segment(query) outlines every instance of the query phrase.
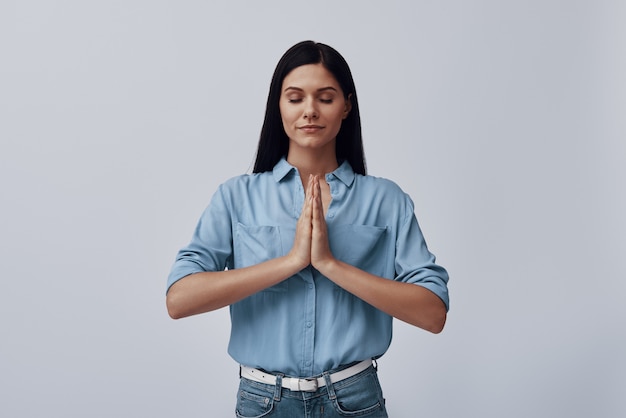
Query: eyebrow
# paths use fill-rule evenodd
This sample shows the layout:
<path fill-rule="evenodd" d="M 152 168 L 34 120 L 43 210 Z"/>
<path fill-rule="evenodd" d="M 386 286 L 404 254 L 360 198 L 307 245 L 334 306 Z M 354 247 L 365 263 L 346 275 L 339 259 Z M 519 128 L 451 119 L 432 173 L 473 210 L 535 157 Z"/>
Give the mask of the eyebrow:
<path fill-rule="evenodd" d="M 327 86 L 329 87 L 324 87 L 317 89 L 317 92 L 321 92 L 331 90 L 337 92 L 337 89 L 331 86 Z M 303 91 L 305 91 L 301 88 L 293 86 L 288 86 L 290 87 L 286 87 L 283 91 L 285 92 L 290 90 Z"/>

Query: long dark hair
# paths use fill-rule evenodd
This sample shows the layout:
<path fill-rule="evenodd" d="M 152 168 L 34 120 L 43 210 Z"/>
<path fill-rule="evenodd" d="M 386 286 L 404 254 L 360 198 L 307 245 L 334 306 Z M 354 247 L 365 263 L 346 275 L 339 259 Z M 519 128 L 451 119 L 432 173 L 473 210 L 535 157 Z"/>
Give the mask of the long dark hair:
<path fill-rule="evenodd" d="M 343 91 L 345 100 L 351 100 L 351 110 L 341 126 L 336 139 L 336 156 L 339 161 L 347 160 L 355 172 L 365 175 L 366 170 L 362 139 L 360 116 L 356 90 L 350 69 L 344 58 L 334 49 L 327 45 L 310 41 L 303 41 L 289 48 L 279 61 L 272 77 L 268 96 L 265 116 L 260 136 L 253 173 L 258 173 L 272 170 L 275 165 L 282 157 L 287 155 L 289 144 L 289 140 L 283 128 L 279 105 L 283 80 L 293 69 L 303 65 L 321 63 L 327 70 L 333 74 Z"/>

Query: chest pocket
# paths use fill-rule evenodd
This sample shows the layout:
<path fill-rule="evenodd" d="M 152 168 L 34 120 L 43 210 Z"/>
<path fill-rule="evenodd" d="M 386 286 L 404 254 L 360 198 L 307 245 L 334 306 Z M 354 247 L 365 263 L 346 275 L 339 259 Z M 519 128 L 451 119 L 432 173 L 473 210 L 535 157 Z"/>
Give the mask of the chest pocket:
<path fill-rule="evenodd" d="M 384 276 L 385 268 L 387 261 L 387 227 L 370 226 L 362 225 L 339 225 L 329 229 L 329 240 L 331 251 L 336 258 L 348 264 L 352 265 L 375 275 Z"/>
<path fill-rule="evenodd" d="M 282 231 L 280 227 L 276 226 L 248 226 L 238 223 L 236 228 L 236 232 L 234 246 L 234 268 L 241 268 L 251 266 L 276 258 L 285 254 L 285 251 L 281 234 L 289 234 L 289 231 Z M 265 290 L 266 291 L 286 291 L 288 288 L 288 281 L 286 280 Z"/>

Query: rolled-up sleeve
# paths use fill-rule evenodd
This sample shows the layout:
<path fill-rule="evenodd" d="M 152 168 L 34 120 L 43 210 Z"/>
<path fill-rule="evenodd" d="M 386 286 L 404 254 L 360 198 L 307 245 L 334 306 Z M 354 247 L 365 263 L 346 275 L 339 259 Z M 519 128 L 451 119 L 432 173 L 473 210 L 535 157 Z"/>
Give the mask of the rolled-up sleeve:
<path fill-rule="evenodd" d="M 209 271 L 220 271 L 225 269 L 232 257 L 232 236 L 231 215 L 227 201 L 224 197 L 224 190 L 221 186 L 211 199 L 209 205 L 202 214 L 189 244 L 180 250 L 173 265 L 167 280 L 167 291 L 177 281 L 191 274 Z"/>
<path fill-rule="evenodd" d="M 449 297 L 447 284 L 449 277 L 447 271 L 441 266 L 437 264 L 435 256 L 429 251 L 416 217 L 413 211 L 413 203 L 407 195 L 406 210 L 406 218 L 399 228 L 396 243 L 396 256 L 395 260 L 396 280 L 423 286 L 437 295 L 444 303 L 449 310 Z"/>

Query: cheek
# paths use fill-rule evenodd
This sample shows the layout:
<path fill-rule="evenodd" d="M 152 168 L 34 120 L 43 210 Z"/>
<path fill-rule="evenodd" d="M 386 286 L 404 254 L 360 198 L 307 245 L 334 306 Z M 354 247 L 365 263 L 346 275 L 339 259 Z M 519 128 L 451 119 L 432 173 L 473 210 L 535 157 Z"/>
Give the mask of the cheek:
<path fill-rule="evenodd" d="M 345 118 L 346 115 L 342 107 L 341 109 L 337 109 L 333 114 L 332 118 L 337 124 L 341 124 Z"/>
<path fill-rule="evenodd" d="M 288 137 L 291 138 L 294 134 L 295 129 L 293 121 L 289 120 L 287 116 L 285 115 L 281 115 L 282 126 L 283 130 Z"/>
<path fill-rule="evenodd" d="M 281 119 L 283 128 L 286 132 L 289 132 L 292 124 L 290 123 L 288 119 L 281 115 Z"/>
<path fill-rule="evenodd" d="M 294 121 L 294 111 L 283 107 L 284 106 L 280 106 L 279 110 L 280 110 L 281 119 L 283 123 L 284 126 L 287 127 Z"/>

